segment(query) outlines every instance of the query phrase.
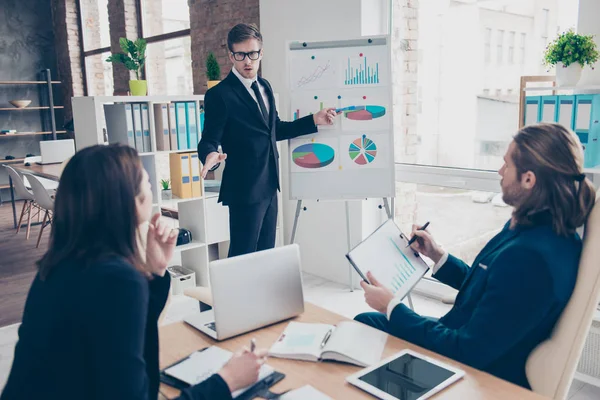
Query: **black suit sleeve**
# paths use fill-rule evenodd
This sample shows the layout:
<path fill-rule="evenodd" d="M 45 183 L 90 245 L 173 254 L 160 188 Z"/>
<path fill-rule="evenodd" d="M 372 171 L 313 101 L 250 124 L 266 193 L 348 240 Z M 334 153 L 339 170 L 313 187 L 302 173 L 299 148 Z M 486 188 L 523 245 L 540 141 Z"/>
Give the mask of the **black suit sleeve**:
<path fill-rule="evenodd" d="M 223 100 L 221 95 L 212 88 L 206 93 L 204 105 L 205 109 L 205 116 L 204 127 L 200 141 L 198 145 L 198 153 L 200 161 L 204 164 L 208 155 L 212 152 L 217 152 L 220 145 L 227 120 L 227 116 L 228 112 L 226 104 Z"/>
<path fill-rule="evenodd" d="M 144 356 L 144 345 L 149 293 L 148 281 L 131 266 L 123 262 L 115 262 L 102 267 L 103 273 L 91 283 L 83 307 L 85 318 L 85 339 L 88 343 L 91 354 L 90 360 L 92 372 L 91 376 L 97 400 L 110 399 L 144 400 L 149 399 L 149 385 Z M 219 399 L 231 399 L 229 388 L 220 376 L 214 375 L 207 380 L 182 392 L 181 399 L 190 400 Z M 110 293 L 106 293 L 106 288 L 110 288 Z"/>
<path fill-rule="evenodd" d="M 292 122 L 281 121 L 277 112 L 276 119 L 276 140 L 279 141 L 291 139 L 299 136 L 314 133 L 318 131 L 317 127 L 314 123 L 313 116 L 309 115 Z"/>

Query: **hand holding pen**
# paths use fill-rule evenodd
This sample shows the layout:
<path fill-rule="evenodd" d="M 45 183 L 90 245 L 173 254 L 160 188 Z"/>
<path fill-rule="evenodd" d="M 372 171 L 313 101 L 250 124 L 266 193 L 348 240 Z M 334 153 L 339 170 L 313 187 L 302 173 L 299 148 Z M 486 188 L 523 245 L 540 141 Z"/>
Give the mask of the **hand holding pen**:
<path fill-rule="evenodd" d="M 412 236 L 408 243 L 411 248 L 434 261 L 436 264 L 443 255 L 444 251 L 435 241 L 430 233 L 426 229 L 430 223 L 428 222 L 421 227 L 414 225 L 412 227 Z"/>

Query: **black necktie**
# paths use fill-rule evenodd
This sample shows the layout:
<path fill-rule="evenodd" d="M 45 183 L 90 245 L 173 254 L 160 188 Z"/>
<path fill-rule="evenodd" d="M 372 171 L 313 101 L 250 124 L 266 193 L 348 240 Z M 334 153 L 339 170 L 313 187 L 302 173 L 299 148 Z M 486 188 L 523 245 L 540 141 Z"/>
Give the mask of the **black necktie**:
<path fill-rule="evenodd" d="M 262 115 L 267 125 L 269 124 L 268 119 L 268 113 L 263 99 L 258 86 L 257 81 L 254 81 L 251 86 L 256 96 L 259 107 Z"/>

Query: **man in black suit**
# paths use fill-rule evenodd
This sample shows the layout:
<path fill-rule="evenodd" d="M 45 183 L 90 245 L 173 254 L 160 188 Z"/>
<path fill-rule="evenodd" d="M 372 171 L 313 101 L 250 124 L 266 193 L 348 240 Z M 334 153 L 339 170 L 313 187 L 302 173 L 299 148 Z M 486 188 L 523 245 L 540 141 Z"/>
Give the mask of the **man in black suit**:
<path fill-rule="evenodd" d="M 226 79 L 208 91 L 205 97 L 205 122 L 201 140 L 198 146 L 199 157 L 203 164 L 202 176 L 206 176 L 207 172 L 227 158 L 218 200 L 229 207 L 230 221 L 230 257 L 272 248 L 275 244 L 277 213 L 277 192 L 279 188 L 279 156 L 275 141 L 291 139 L 298 136 L 318 132 L 317 125 L 332 124 L 336 113 L 334 108 L 328 108 L 292 122 L 281 121 L 275 108 L 273 91 L 269 83 L 257 74 L 263 54 L 261 34 L 254 25 L 240 24 L 232 28 L 228 35 L 228 46 L 233 67 Z M 222 148 L 223 154 L 218 153 L 219 144 Z"/>

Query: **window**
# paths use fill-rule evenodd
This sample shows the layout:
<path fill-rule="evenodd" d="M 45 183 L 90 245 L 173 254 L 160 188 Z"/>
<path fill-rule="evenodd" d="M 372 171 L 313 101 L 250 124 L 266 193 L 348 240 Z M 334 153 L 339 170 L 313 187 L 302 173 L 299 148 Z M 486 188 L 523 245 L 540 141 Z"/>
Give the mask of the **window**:
<path fill-rule="evenodd" d="M 490 93 L 490 89 L 483 89 L 483 94 L 485 95 L 489 95 Z"/>
<path fill-rule="evenodd" d="M 81 26 L 81 35 L 83 40 L 82 47 L 82 65 L 85 85 L 84 89 L 86 95 L 112 95 L 114 86 L 112 70 L 112 65 L 104 60 L 110 56 L 110 39 L 108 15 L 108 0 L 80 0 L 78 4 Z"/>
<path fill-rule="evenodd" d="M 496 60 L 498 64 L 502 64 L 503 62 L 503 55 L 504 35 L 504 30 L 498 30 L 497 35 L 497 53 Z"/>
<path fill-rule="evenodd" d="M 508 48 L 508 63 L 510 64 L 515 64 L 514 57 L 515 37 L 515 33 L 516 32 L 512 31 L 509 33 Z"/>
<path fill-rule="evenodd" d="M 184 30 L 190 28 L 190 18 L 188 0 L 141 0 L 142 18 L 145 38 Z"/>
<path fill-rule="evenodd" d="M 501 96 L 502 94 L 502 90 L 500 89 L 496 89 L 496 93 L 495 91 L 496 96 Z"/>
<path fill-rule="evenodd" d="M 146 73 L 149 87 L 149 94 L 180 95 L 193 94 L 192 80 L 190 35 L 180 38 L 148 44 L 147 51 Z"/>
<path fill-rule="evenodd" d="M 520 62 L 521 64 L 525 64 L 525 58 L 526 52 L 525 54 L 526 47 L 526 43 L 527 37 L 526 33 L 521 33 L 520 48 Z"/>
<path fill-rule="evenodd" d="M 548 38 L 549 24 L 549 9 L 542 9 L 541 22 L 541 37 L 545 39 L 547 39 L 543 41 L 546 43 Z"/>
<path fill-rule="evenodd" d="M 139 35 L 147 40 L 147 55 L 145 67 L 145 75 L 148 81 L 148 92 L 152 95 L 184 95 L 193 93 L 193 86 L 191 62 L 190 16 L 188 0 L 138 0 L 142 16 L 142 24 Z"/>
<path fill-rule="evenodd" d="M 491 28 L 487 28 L 485 29 L 484 38 L 484 62 L 488 65 L 491 61 L 491 38 L 492 32 Z"/>

